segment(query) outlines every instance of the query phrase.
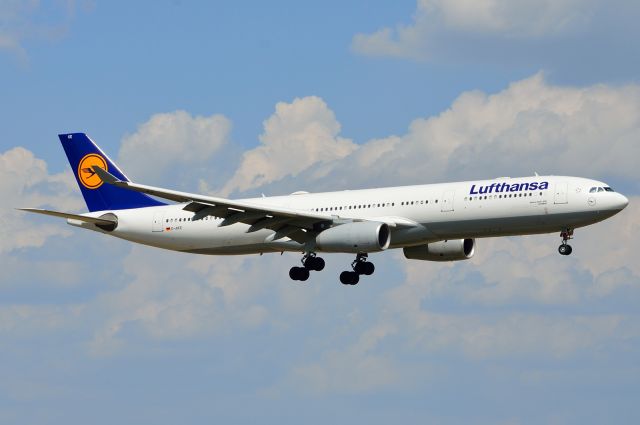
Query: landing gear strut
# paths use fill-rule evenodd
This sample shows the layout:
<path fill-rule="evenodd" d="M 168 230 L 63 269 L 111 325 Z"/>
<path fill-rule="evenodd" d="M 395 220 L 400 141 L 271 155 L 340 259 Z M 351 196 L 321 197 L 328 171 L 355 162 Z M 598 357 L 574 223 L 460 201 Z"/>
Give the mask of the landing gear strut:
<path fill-rule="evenodd" d="M 349 285 L 356 285 L 359 281 L 360 275 L 370 275 L 374 273 L 375 267 L 373 263 L 367 261 L 367 253 L 361 253 L 357 255 L 355 260 L 351 264 L 353 271 L 345 271 L 340 274 L 340 280 L 342 284 Z"/>
<path fill-rule="evenodd" d="M 317 257 L 315 253 L 310 252 L 305 254 L 301 260 L 303 267 L 292 267 L 289 272 L 289 275 L 292 280 L 302 281 L 306 281 L 310 275 L 310 271 L 320 271 L 324 269 L 325 265 L 325 261 L 321 257 Z"/>
<path fill-rule="evenodd" d="M 573 229 L 566 229 L 561 232 L 560 236 L 562 237 L 562 243 L 558 248 L 558 252 L 562 255 L 570 255 L 572 252 L 572 247 L 566 242 L 571 239 L 572 239 L 573 233 Z"/>

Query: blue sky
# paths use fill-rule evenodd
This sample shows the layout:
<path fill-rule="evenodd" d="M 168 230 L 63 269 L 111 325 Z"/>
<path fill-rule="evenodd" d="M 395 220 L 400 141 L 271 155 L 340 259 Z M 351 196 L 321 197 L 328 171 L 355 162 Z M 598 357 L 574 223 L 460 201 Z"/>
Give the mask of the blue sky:
<path fill-rule="evenodd" d="M 624 0 L 489 1 L 423 0 L 387 2 L 189 2 L 11 1 L 0 3 L 0 112 L 4 134 L 0 141 L 0 268 L 0 422 L 5 423 L 249 423 L 384 423 L 404 421 L 449 424 L 638 423 L 640 266 L 637 262 L 640 189 L 640 105 L 639 5 Z M 66 131 L 87 131 L 134 179 L 144 183 L 229 196 L 313 191 L 542 173 L 578 175 L 606 180 L 631 198 L 631 206 L 610 221 L 577 231 L 571 258 L 557 256 L 558 235 L 480 240 L 476 257 L 459 265 L 410 262 L 394 251 L 375 255 L 377 273 L 355 288 L 344 288 L 336 278 L 352 259 L 346 255 L 327 255 L 327 268 L 304 285 L 292 284 L 286 273 L 299 256 L 199 257 L 139 247 L 72 228 L 50 218 L 25 216 L 12 208 L 29 206 L 81 212 L 86 210 L 56 135 Z"/>

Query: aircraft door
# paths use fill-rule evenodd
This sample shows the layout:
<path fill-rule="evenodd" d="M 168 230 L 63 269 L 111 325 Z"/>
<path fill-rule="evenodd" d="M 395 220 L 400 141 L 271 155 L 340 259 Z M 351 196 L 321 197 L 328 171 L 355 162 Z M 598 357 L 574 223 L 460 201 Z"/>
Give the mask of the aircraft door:
<path fill-rule="evenodd" d="M 162 232 L 164 229 L 164 222 L 163 213 L 161 212 L 157 212 L 153 214 L 152 228 L 152 232 Z"/>
<path fill-rule="evenodd" d="M 555 184 L 554 204 L 568 204 L 568 182 L 559 182 Z"/>
<path fill-rule="evenodd" d="M 454 196 L 455 192 L 451 190 L 449 191 L 445 191 L 443 194 L 441 202 L 441 212 L 450 212 L 454 211 Z"/>

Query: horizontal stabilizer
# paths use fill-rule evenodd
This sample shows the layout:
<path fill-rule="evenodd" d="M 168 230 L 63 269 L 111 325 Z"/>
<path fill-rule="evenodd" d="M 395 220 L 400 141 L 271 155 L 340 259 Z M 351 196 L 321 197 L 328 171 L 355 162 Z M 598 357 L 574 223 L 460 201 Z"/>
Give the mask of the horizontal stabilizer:
<path fill-rule="evenodd" d="M 70 219 L 106 226 L 117 224 L 117 219 L 100 218 L 90 217 L 82 215 L 73 214 L 41 209 L 33 208 L 18 208 L 18 210 L 52 216 Z"/>

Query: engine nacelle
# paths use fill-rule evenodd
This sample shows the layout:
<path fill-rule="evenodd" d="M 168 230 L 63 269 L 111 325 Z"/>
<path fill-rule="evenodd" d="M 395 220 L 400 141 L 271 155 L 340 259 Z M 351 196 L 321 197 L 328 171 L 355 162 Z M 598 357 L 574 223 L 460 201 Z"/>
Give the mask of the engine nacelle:
<path fill-rule="evenodd" d="M 459 239 L 455 240 L 446 240 L 418 246 L 406 247 L 403 249 L 405 257 L 409 259 L 433 261 L 453 261 L 470 259 L 475 254 L 475 239 Z"/>
<path fill-rule="evenodd" d="M 336 226 L 321 232 L 316 238 L 316 245 L 321 251 L 328 252 L 353 253 L 364 253 L 380 251 L 387 249 L 390 243 L 390 232 L 387 224 L 378 222 L 354 222 Z"/>

